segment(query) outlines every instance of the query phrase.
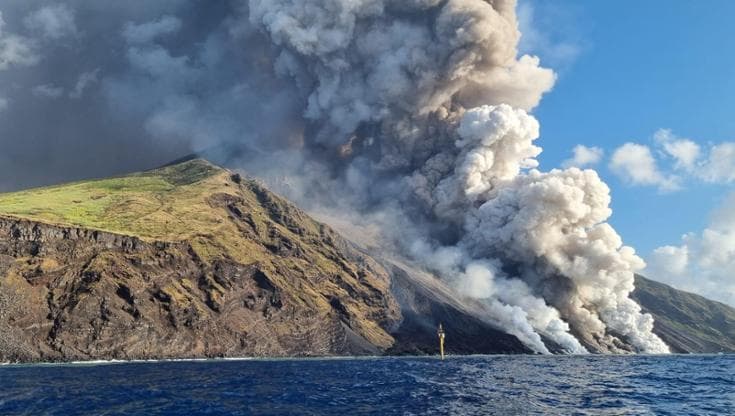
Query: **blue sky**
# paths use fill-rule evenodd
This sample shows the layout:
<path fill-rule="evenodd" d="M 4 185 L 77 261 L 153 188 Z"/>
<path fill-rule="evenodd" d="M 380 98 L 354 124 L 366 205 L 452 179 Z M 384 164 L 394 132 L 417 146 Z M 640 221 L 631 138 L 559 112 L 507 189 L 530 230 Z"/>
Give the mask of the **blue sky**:
<path fill-rule="evenodd" d="M 735 141 L 735 26 L 731 23 L 735 12 L 735 2 L 726 0 L 690 1 L 615 1 L 525 0 L 520 3 L 521 15 L 532 15 L 533 34 L 522 45 L 523 51 L 541 55 L 542 61 L 558 70 L 559 78 L 554 90 L 547 94 L 535 113 L 542 126 L 540 144 L 544 149 L 541 159 L 542 168 L 547 169 L 560 166 L 577 144 L 602 147 L 606 155 L 595 167 L 612 189 L 614 215 L 611 222 L 629 245 L 633 245 L 644 258 L 656 247 L 680 243 L 682 234 L 700 231 L 709 224 L 710 214 L 733 188 L 726 180 L 708 182 L 680 174 L 680 190 L 663 192 L 656 186 L 636 186 L 619 177 L 608 166 L 611 154 L 627 141 L 649 146 L 664 170 L 667 160 L 656 147 L 652 136 L 661 128 L 671 129 L 675 135 L 688 138 L 704 147 L 711 143 Z"/>

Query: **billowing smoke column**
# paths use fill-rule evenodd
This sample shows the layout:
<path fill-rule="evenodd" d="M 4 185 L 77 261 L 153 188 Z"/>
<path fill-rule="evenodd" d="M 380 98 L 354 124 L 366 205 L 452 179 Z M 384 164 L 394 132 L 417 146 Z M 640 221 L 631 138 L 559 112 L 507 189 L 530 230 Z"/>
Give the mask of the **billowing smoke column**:
<path fill-rule="evenodd" d="M 11 0 L 0 5 L 0 190 L 41 183 L 40 170 L 60 181 L 127 171 L 170 160 L 192 147 L 265 178 L 308 210 L 375 224 L 384 235 L 382 244 L 434 272 L 464 296 L 482 301 L 491 320 L 538 352 L 560 349 L 574 354 L 593 349 L 618 353 L 630 345 L 640 352 L 667 352 L 665 344 L 652 333 L 652 320 L 629 297 L 641 261 L 605 221 L 610 216 L 609 191 L 594 171 L 569 170 L 537 171 L 539 124 L 529 113 L 553 85 L 556 77 L 533 56 L 517 57 L 518 32 L 513 0 L 257 0 L 128 2 Z"/>
<path fill-rule="evenodd" d="M 329 194 L 348 194 L 357 211 L 380 210 L 385 233 L 415 259 L 455 285 L 464 295 L 485 300 L 498 323 L 539 352 L 549 352 L 542 339 L 551 340 L 569 353 L 586 352 L 574 333 L 586 344 L 602 350 L 616 350 L 620 337 L 643 352 L 668 352 L 666 345 L 652 333 L 652 318 L 628 297 L 633 288 L 634 272 L 644 264 L 605 221 L 610 215 L 608 189 L 594 171 L 573 169 L 543 173 L 535 169 L 541 149 L 532 144 L 539 135 L 539 123 L 524 111 L 533 108 L 554 82 L 553 72 L 539 67 L 537 57 L 515 57 L 518 36 L 514 1 L 440 0 L 250 0 L 249 21 L 266 32 L 277 48 L 276 68 L 297 80 L 306 98 L 306 152 L 327 152 L 319 159 L 332 179 L 326 185 L 320 173 L 316 178 Z"/>

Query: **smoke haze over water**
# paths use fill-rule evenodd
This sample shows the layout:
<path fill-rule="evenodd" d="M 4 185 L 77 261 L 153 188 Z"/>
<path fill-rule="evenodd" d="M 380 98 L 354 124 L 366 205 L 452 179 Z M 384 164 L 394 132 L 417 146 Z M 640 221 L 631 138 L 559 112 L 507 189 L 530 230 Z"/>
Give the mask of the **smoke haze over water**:
<path fill-rule="evenodd" d="M 516 56 L 519 37 L 514 0 L 265 0 L 205 2 L 178 0 L 102 6 L 99 1 L 81 0 L 73 2 L 13 1 L 0 5 L 0 139 L 5 150 L 0 158 L 0 185 L 3 189 L 142 168 L 169 161 L 190 150 L 207 150 L 220 161 L 236 164 L 278 186 L 280 191 L 309 210 L 378 226 L 386 244 L 435 273 L 465 296 L 485 301 L 492 320 L 538 352 L 549 352 L 543 340 L 551 340 L 568 352 L 621 351 L 626 343 L 641 352 L 665 352 L 669 349 L 652 332 L 652 318 L 628 297 L 633 288 L 633 273 L 644 264 L 605 221 L 611 215 L 609 190 L 594 171 L 574 169 L 537 171 L 539 124 L 529 113 L 554 83 L 555 75 L 532 56 Z"/>

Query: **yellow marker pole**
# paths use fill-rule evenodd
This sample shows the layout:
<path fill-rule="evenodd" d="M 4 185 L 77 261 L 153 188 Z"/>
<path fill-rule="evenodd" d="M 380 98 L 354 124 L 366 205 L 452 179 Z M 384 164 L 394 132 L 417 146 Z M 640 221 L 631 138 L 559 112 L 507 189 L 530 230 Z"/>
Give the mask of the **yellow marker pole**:
<path fill-rule="evenodd" d="M 443 361 L 445 356 L 444 351 L 444 347 L 445 333 L 443 329 L 442 325 L 440 322 L 439 326 L 437 334 L 438 334 L 440 347 L 440 356 Z"/>
<path fill-rule="evenodd" d="M 444 342 L 445 336 L 446 335 L 442 334 L 440 336 L 440 349 L 441 359 L 444 360 L 444 355 L 445 357 L 444 350 Z"/>

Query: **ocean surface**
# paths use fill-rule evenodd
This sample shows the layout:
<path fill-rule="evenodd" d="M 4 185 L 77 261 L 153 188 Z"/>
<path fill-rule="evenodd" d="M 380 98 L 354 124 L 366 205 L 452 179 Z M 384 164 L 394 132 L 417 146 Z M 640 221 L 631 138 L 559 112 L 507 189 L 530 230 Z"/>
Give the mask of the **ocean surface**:
<path fill-rule="evenodd" d="M 251 414 L 274 415 L 512 415 L 516 414 L 577 415 L 680 415 L 735 414 L 735 355 L 713 355 L 707 356 L 492 356 L 448 357 L 444 362 L 434 358 L 398 358 L 148 362 L 98 364 L 0 366 L 0 415 L 247 415 Z"/>

